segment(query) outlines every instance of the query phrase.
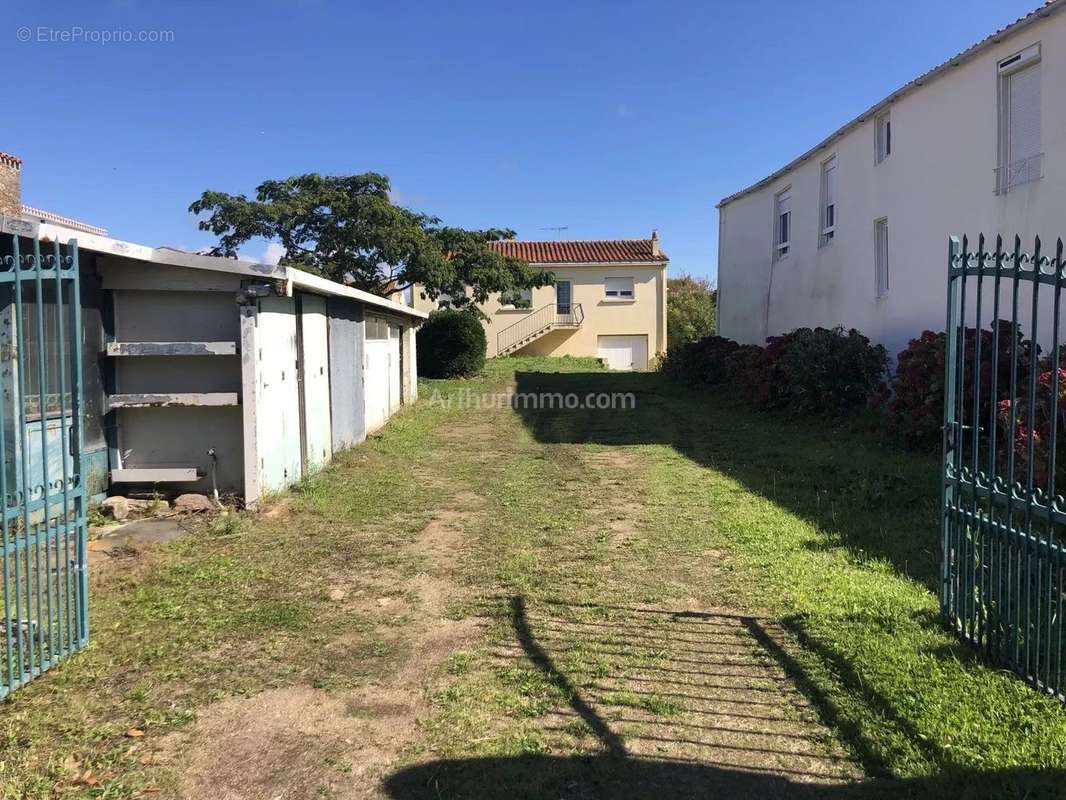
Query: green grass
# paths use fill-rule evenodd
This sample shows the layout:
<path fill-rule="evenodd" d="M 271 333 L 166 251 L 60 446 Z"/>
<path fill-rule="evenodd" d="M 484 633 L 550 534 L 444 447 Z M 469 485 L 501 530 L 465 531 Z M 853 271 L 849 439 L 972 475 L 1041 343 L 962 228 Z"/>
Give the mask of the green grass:
<path fill-rule="evenodd" d="M 868 775 L 899 777 L 901 790 L 917 795 L 1059 797 L 1066 756 L 1066 715 L 1060 705 L 989 665 L 938 627 L 935 591 L 939 553 L 937 461 L 884 444 L 860 424 L 791 420 L 753 413 L 727 393 L 696 393 L 654 375 L 605 373 L 594 360 L 505 358 L 489 362 L 483 375 L 467 381 L 423 381 L 420 403 L 392 420 L 384 432 L 272 502 L 277 515 L 229 515 L 175 543 L 138 555 L 132 567 L 92 577 L 91 648 L 12 697 L 0 712 L 0 798 L 129 797 L 150 788 L 173 794 L 180 763 L 142 763 L 143 745 L 123 735 L 131 727 L 144 729 L 149 744 L 188 727 L 218 699 L 304 684 L 339 693 L 387 679 L 411 654 L 411 615 L 378 613 L 330 600 L 330 587 L 341 586 L 348 597 L 405 597 L 405 581 L 435 566 L 409 547 L 442 504 L 470 503 L 443 618 L 479 620 L 478 637 L 459 646 L 426 675 L 432 713 L 421 721 L 421 739 L 400 755 L 411 766 L 451 759 L 492 759 L 498 781 L 475 771 L 454 776 L 455 796 L 558 797 L 572 781 L 583 780 L 609 729 L 631 748 L 654 726 L 698 724 L 698 712 L 662 676 L 701 641 L 686 642 L 669 613 L 642 616 L 635 609 L 728 609 L 762 646 L 753 663 L 780 664 L 829 730 L 826 752 L 844 745 Z M 634 392 L 634 410 L 515 411 L 459 407 L 473 394 L 499 391 L 513 381 L 527 391 Z M 634 778 L 670 785 L 679 775 L 650 769 Z M 71 764 L 98 780 L 93 786 L 74 782 Z M 606 770 L 620 782 L 638 760 Z M 681 748 L 666 741 L 654 757 L 669 758 Z M 307 792 L 332 792 L 336 782 L 316 781 Z"/>

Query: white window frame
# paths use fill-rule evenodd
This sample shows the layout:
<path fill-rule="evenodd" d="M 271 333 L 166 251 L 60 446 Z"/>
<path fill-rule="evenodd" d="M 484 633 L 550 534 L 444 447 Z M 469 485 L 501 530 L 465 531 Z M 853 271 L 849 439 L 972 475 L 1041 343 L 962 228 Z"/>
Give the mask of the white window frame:
<path fill-rule="evenodd" d="M 605 278 L 604 287 L 604 295 L 607 301 L 616 302 L 627 302 L 635 300 L 635 282 L 633 276 L 615 276 Z M 612 288 L 612 282 L 615 282 L 617 288 Z"/>
<path fill-rule="evenodd" d="M 1014 75 L 1027 69 L 1042 64 L 1041 42 L 1036 42 L 997 63 L 997 129 L 998 133 L 995 190 L 996 194 L 1004 194 L 1015 188 L 1040 179 L 1043 175 L 1042 130 L 1040 145 L 1036 152 L 1012 161 L 1011 156 L 1012 145 L 1010 132 L 1011 80 Z M 1043 121 L 1044 87 L 1044 76 L 1041 71 L 1041 96 L 1038 110 L 1041 126 Z"/>
<path fill-rule="evenodd" d="M 891 115 L 890 111 L 885 111 L 875 117 L 874 125 L 875 133 L 875 164 L 880 164 L 890 157 L 892 141 L 891 132 Z"/>
<path fill-rule="evenodd" d="M 821 184 L 819 222 L 819 246 L 831 245 L 835 237 L 836 212 L 838 204 L 839 179 L 837 171 L 839 167 L 836 153 L 821 162 Z M 834 196 L 830 198 L 830 188 L 831 172 L 832 179 L 836 181 Z"/>
<path fill-rule="evenodd" d="M 875 298 L 880 300 L 886 297 L 890 290 L 890 231 L 887 217 L 882 217 L 874 220 L 874 257 Z"/>
<path fill-rule="evenodd" d="M 792 190 L 791 184 L 775 193 L 773 200 L 773 260 L 778 261 L 788 257 L 791 249 L 792 225 L 792 217 L 793 213 L 791 208 Z M 786 239 L 781 238 L 781 218 L 785 213 L 788 217 L 787 223 L 788 235 Z M 780 211 L 783 200 L 788 200 L 789 208 L 784 214 Z"/>

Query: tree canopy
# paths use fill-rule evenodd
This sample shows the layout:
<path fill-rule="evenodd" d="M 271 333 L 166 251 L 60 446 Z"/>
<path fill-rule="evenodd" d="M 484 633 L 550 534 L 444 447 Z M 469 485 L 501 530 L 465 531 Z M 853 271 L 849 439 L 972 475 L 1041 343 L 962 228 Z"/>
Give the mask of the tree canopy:
<path fill-rule="evenodd" d="M 708 280 L 684 274 L 668 280 L 667 311 L 667 336 L 670 348 L 714 334 L 716 322 L 716 289 Z"/>
<path fill-rule="evenodd" d="M 280 263 L 302 269 L 385 297 L 417 283 L 430 300 L 446 293 L 455 308 L 474 310 L 495 292 L 508 296 L 523 288 L 538 287 L 553 282 L 553 273 L 533 269 L 525 262 L 490 249 L 489 242 L 514 237 L 514 231 L 501 228 L 471 230 L 443 225 L 440 219 L 392 203 L 389 178 L 375 173 L 333 177 L 314 173 L 267 181 L 257 186 L 255 199 L 207 190 L 188 209 L 200 216 L 199 228 L 220 237 L 211 253 L 235 258 L 241 245 L 258 238 L 280 243 L 285 250 Z"/>

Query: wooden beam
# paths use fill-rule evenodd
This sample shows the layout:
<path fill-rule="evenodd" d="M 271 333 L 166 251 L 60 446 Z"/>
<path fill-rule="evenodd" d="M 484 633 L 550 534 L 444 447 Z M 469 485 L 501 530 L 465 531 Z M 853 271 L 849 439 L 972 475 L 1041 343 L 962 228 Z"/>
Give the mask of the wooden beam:
<path fill-rule="evenodd" d="M 138 356 L 216 356 L 235 355 L 237 351 L 236 343 L 231 341 L 219 341 L 215 342 L 107 342 L 106 355 L 113 357 Z"/>
<path fill-rule="evenodd" d="M 214 407 L 235 406 L 239 405 L 238 393 L 157 393 L 115 394 L 108 397 L 109 406 L 113 409 L 130 408 L 163 407 Z"/>

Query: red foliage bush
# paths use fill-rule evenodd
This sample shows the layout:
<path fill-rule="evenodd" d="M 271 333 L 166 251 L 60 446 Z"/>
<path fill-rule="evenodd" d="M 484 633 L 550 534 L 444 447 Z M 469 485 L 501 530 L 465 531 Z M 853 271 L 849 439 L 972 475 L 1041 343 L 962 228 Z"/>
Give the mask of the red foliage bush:
<path fill-rule="evenodd" d="M 925 331 L 921 336 L 910 341 L 907 348 L 898 355 L 896 372 L 891 384 L 892 396 L 887 405 L 888 427 L 906 447 L 932 449 L 942 442 L 946 370 L 946 333 Z M 1018 381 L 1019 388 L 1028 376 L 1031 359 L 1031 344 L 1024 339 L 1021 328 L 1005 320 L 999 320 L 998 352 L 993 358 L 993 330 L 984 328 L 980 333 L 981 363 L 978 374 L 980 393 L 978 418 L 982 426 L 987 426 L 993 403 L 1008 398 L 1010 394 L 1011 353 L 1012 341 L 1017 349 Z M 964 425 L 972 426 L 977 330 L 967 327 L 963 337 L 964 346 L 962 420 Z M 997 380 L 996 398 L 992 397 L 993 362 L 996 366 Z"/>

